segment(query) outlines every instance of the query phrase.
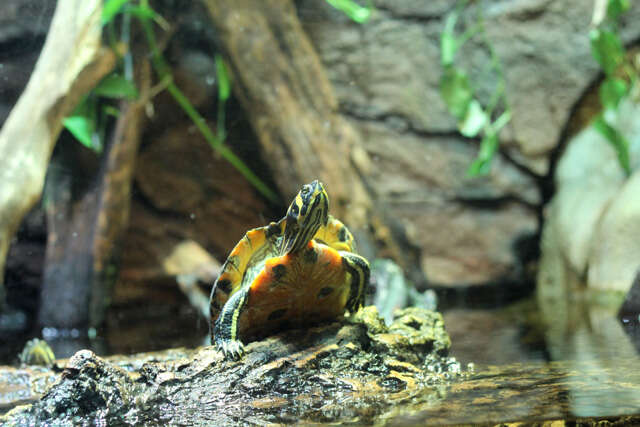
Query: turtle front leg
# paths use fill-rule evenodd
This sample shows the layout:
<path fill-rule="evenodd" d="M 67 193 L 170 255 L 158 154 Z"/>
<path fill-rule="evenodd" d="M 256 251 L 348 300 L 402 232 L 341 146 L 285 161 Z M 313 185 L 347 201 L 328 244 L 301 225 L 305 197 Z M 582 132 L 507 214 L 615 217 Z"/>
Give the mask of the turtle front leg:
<path fill-rule="evenodd" d="M 351 252 L 343 251 L 339 251 L 342 256 L 343 264 L 345 268 L 351 277 L 349 296 L 347 300 L 346 308 L 352 314 L 356 313 L 364 304 L 365 294 L 366 288 L 369 282 L 370 274 L 370 269 L 368 261 L 365 258 Z"/>
<path fill-rule="evenodd" d="M 239 317 L 245 305 L 248 298 L 248 289 L 240 289 L 231 296 L 224 306 L 220 314 L 215 323 L 213 334 L 214 341 L 217 347 L 223 354 L 226 359 L 238 360 L 244 353 L 244 345 L 237 339 Z"/>

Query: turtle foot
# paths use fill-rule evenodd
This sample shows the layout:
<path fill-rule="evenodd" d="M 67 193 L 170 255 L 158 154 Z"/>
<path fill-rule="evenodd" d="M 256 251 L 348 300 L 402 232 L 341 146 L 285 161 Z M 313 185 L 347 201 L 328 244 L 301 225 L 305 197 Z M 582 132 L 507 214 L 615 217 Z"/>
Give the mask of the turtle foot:
<path fill-rule="evenodd" d="M 224 340 L 217 343 L 218 350 L 222 352 L 225 359 L 232 360 L 238 360 L 243 356 L 244 352 L 244 346 L 240 341 L 236 340 Z"/>

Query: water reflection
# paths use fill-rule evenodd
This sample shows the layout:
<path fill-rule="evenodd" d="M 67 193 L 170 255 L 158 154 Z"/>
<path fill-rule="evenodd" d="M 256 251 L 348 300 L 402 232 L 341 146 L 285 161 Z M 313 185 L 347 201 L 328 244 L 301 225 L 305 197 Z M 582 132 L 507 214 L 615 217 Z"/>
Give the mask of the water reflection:
<path fill-rule="evenodd" d="M 446 401 L 436 407 L 421 411 L 411 419 L 428 419 L 432 422 L 462 423 L 516 419 L 576 419 L 582 417 L 597 417 L 640 414 L 640 359 L 636 350 L 638 334 L 627 334 L 623 324 L 617 317 L 617 302 L 607 297 L 580 296 L 565 302 L 542 302 L 540 311 L 534 301 L 520 302 L 501 310 L 482 310 L 450 312 L 445 314 L 447 328 L 452 336 L 452 352 L 460 361 L 473 360 L 476 356 L 479 363 L 476 375 L 463 383 L 453 385 Z M 465 405 L 464 414 L 456 414 L 451 407 L 452 400 L 456 406 Z M 464 326 L 472 329 L 465 336 Z"/>

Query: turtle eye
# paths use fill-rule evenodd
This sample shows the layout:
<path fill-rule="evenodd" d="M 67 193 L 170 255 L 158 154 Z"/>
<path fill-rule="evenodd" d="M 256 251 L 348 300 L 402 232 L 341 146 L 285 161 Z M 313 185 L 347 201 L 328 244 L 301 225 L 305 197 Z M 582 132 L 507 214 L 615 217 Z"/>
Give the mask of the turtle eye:
<path fill-rule="evenodd" d="M 301 193 L 304 195 L 308 194 L 311 190 L 311 189 L 310 185 L 307 184 L 303 186 L 301 190 Z"/>

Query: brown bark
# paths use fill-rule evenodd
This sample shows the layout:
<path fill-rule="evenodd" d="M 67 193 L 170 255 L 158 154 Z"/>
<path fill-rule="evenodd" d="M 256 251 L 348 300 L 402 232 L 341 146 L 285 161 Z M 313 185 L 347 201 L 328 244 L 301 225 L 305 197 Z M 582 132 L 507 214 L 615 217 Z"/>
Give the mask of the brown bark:
<path fill-rule="evenodd" d="M 46 206 L 49 234 L 39 316 L 41 326 L 74 327 L 98 326 L 102 323 L 116 274 L 123 234 L 128 224 L 131 186 L 140 139 L 140 130 L 151 79 L 148 64 L 143 64 L 138 86 L 143 88 L 140 99 L 134 102 L 123 101 L 113 134 L 101 159 L 102 164 L 89 187 L 79 196 L 71 194 L 72 180 L 80 174 L 75 173 L 73 178 L 51 175 L 47 184 L 47 196 L 53 201 Z"/>
<path fill-rule="evenodd" d="M 0 289 L 3 280 L 5 260 L 10 241 L 23 217 L 39 198 L 42 190 L 45 174 L 51 153 L 62 127 L 62 119 L 70 113 L 81 97 L 112 69 L 115 63 L 115 55 L 101 47 L 101 0 L 70 0 L 59 2 L 42 52 L 25 90 L 0 131 Z"/>
<path fill-rule="evenodd" d="M 299 21 L 292 0 L 204 0 L 221 39 L 221 48 L 227 56 L 234 78 L 233 85 L 234 93 L 240 100 L 258 137 L 265 158 L 272 170 L 272 175 L 282 194 L 290 200 L 304 183 L 319 179 L 326 184 L 331 200 L 331 213 L 346 223 L 368 250 L 364 254 L 368 256 L 390 257 L 401 265 L 414 281 L 423 283 L 424 277 L 419 266 L 417 250 L 404 242 L 404 231 L 374 203 L 375 192 L 367 187 L 365 178 L 370 168 L 370 162 L 359 133 L 339 113 L 337 100 L 321 62 Z"/>
<path fill-rule="evenodd" d="M 332 200 L 332 212 L 352 226 L 363 226 L 371 207 L 371 200 L 353 162 L 354 156 L 363 155 L 359 135 L 338 113 L 338 105 L 331 86 L 317 55 L 301 26 L 292 2 L 288 0 L 204 0 L 220 36 L 234 76 L 234 90 L 245 108 L 262 147 L 264 157 L 268 162 L 277 185 L 287 199 L 296 194 L 302 184 L 318 178 L 325 183 Z"/>

